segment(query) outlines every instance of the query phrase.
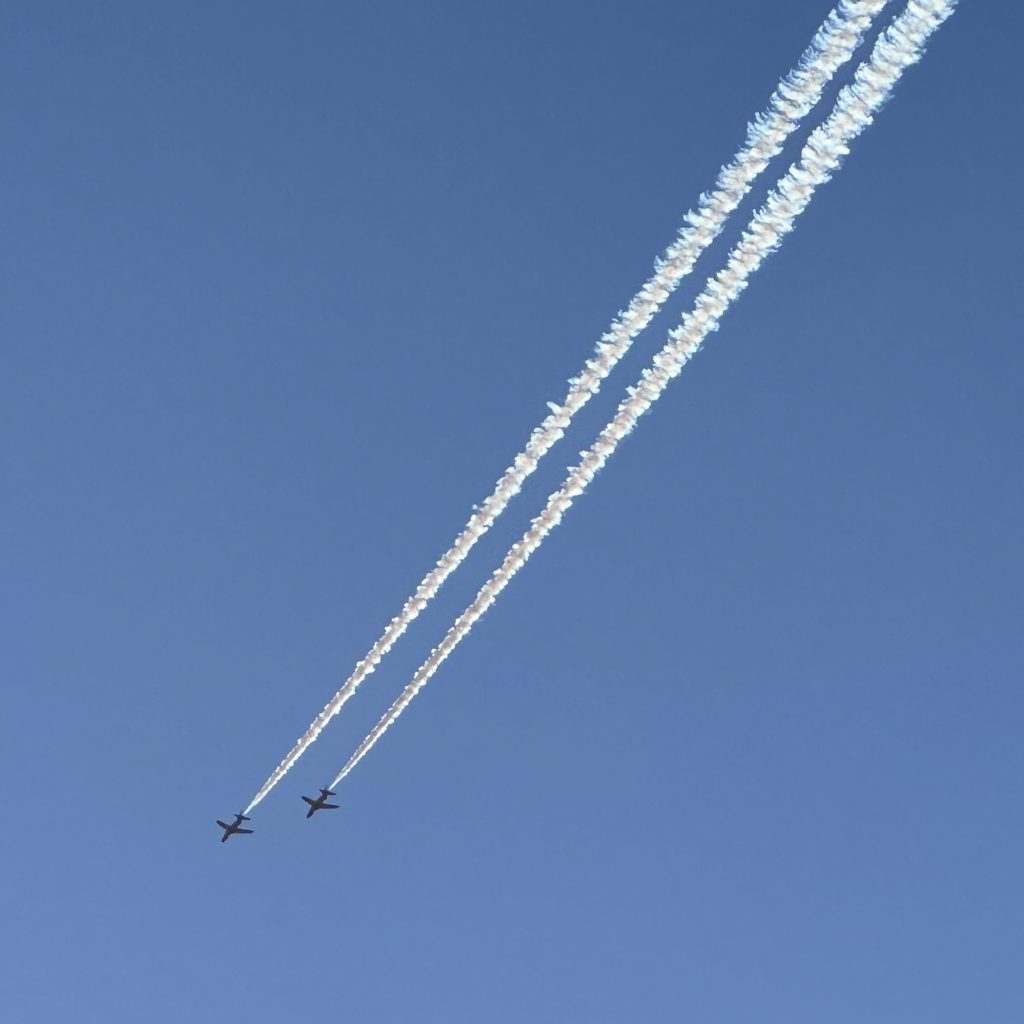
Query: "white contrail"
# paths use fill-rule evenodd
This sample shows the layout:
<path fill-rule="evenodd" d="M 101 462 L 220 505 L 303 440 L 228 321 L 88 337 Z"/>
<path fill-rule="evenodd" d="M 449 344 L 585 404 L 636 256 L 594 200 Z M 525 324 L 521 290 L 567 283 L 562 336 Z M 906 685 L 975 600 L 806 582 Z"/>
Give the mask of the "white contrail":
<path fill-rule="evenodd" d="M 841 91 L 831 116 L 812 133 L 798 160 L 779 182 L 731 252 L 725 268 L 710 280 L 681 325 L 670 333 L 666 344 L 595 442 L 535 520 L 530 530 L 512 547 L 501 564 L 371 732 L 367 735 L 329 787 L 333 789 L 359 762 L 397 718 L 556 525 L 629 432 L 698 349 L 705 336 L 718 325 L 718 319 L 745 288 L 750 276 L 793 227 L 796 218 L 807 206 L 817 187 L 827 181 L 848 150 L 848 144 L 867 127 L 905 69 L 919 59 L 925 41 L 953 11 L 956 0 L 910 0 L 905 10 L 879 38 L 868 61 L 859 67 L 852 83 Z"/>
<path fill-rule="evenodd" d="M 842 0 L 826 19 L 793 71 L 783 78 L 765 109 L 748 127 L 746 142 L 733 159 L 720 170 L 714 191 L 701 196 L 696 210 L 686 213 L 686 224 L 655 266 L 655 271 L 603 336 L 579 376 L 570 380 L 570 389 L 560 406 L 550 402 L 552 412 L 532 433 L 527 444 L 498 482 L 492 494 L 479 506 L 447 552 L 437 562 L 335 696 L 325 706 L 250 802 L 245 812 L 251 811 L 289 770 L 427 604 L 512 499 L 549 449 L 562 437 L 573 416 L 586 404 L 629 348 L 634 338 L 650 321 L 717 234 L 757 178 L 807 113 L 813 108 L 834 72 L 849 60 L 873 20 L 889 0 Z"/>

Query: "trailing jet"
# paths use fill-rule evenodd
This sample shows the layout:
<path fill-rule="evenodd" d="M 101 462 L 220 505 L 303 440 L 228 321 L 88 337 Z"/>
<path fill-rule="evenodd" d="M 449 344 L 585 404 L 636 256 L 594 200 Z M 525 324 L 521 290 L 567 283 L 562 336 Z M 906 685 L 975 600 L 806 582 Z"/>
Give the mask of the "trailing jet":
<path fill-rule="evenodd" d="M 241 813 L 237 813 L 233 823 L 228 824 L 218 819 L 216 823 L 225 830 L 220 842 L 226 842 L 231 835 L 240 834 L 252 834 L 254 830 L 240 827 L 241 822 L 251 820 Z"/>
<path fill-rule="evenodd" d="M 326 803 L 327 797 L 337 795 L 333 792 L 326 789 L 319 789 L 321 795 L 315 799 L 303 795 L 301 799 L 310 805 L 306 815 L 307 819 L 311 818 L 316 811 L 322 809 L 337 809 L 339 805 L 335 805 Z"/>

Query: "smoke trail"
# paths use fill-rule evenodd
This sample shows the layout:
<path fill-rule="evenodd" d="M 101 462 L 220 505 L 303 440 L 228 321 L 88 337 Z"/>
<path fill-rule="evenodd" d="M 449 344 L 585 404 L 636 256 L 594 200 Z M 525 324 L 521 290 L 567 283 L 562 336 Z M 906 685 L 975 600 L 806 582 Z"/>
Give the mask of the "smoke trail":
<path fill-rule="evenodd" d="M 905 69 L 920 58 L 926 40 L 952 12 L 957 0 L 910 0 L 905 10 L 879 38 L 868 61 L 859 67 L 852 83 L 841 91 L 831 116 L 812 133 L 798 160 L 778 183 L 731 253 L 724 269 L 711 278 L 680 326 L 669 333 L 669 340 L 596 440 L 535 520 L 530 530 L 510 550 L 501 564 L 371 732 L 364 739 L 329 788 L 345 778 L 397 718 L 556 525 L 629 432 L 698 349 L 706 334 L 717 328 L 719 318 L 746 287 L 749 277 L 780 243 L 810 201 L 817 187 L 827 181 L 848 150 L 848 144 L 867 127 Z"/>
<path fill-rule="evenodd" d="M 587 403 L 636 338 L 719 232 L 727 218 L 805 115 L 813 108 L 834 72 L 849 60 L 873 20 L 889 0 L 842 0 L 826 19 L 793 71 L 783 78 L 764 111 L 749 125 L 745 144 L 718 175 L 715 190 L 700 197 L 697 210 L 686 213 L 686 224 L 655 266 L 655 271 L 602 337 L 580 375 L 572 380 L 566 397 L 532 433 L 527 444 L 495 486 L 493 493 L 480 505 L 447 552 L 437 562 L 335 696 L 325 706 L 245 809 L 251 811 L 289 770 L 409 626 L 521 488 L 547 451 L 562 437 L 573 416 Z"/>
<path fill-rule="evenodd" d="M 888 0 L 842 1 L 826 20 L 795 69 L 779 85 L 766 112 L 758 116 L 748 130 L 747 143 L 719 175 L 715 192 L 701 196 L 697 211 L 686 214 L 686 226 L 656 266 L 656 272 L 605 333 L 580 376 L 570 382 L 571 388 L 563 403 L 534 430 L 524 451 L 520 453 L 450 548 L 429 573 L 339 691 L 324 708 L 246 808 L 254 808 L 317 737 L 328 722 L 392 646 L 514 496 L 545 453 L 560 439 L 574 414 L 587 402 L 647 323 L 718 232 L 727 217 L 800 121 L 819 99 L 823 87 L 839 67 L 848 60 L 875 16 Z"/>

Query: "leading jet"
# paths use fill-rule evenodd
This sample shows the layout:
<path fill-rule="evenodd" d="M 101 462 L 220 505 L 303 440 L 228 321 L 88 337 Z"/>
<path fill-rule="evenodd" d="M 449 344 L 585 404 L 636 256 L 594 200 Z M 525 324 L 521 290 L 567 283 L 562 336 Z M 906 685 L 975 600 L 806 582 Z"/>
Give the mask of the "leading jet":
<path fill-rule="evenodd" d="M 235 821 L 229 824 L 218 819 L 216 823 L 225 830 L 220 842 L 226 842 L 229 837 L 236 834 L 252 834 L 254 830 L 240 827 L 241 822 L 251 820 L 240 812 L 235 817 Z"/>
<path fill-rule="evenodd" d="M 316 811 L 322 809 L 337 809 L 339 805 L 330 804 L 326 802 L 327 797 L 335 796 L 335 793 L 327 789 L 319 789 L 321 795 L 315 799 L 303 795 L 302 800 L 306 802 L 309 806 L 306 816 L 307 819 L 311 818 Z"/>

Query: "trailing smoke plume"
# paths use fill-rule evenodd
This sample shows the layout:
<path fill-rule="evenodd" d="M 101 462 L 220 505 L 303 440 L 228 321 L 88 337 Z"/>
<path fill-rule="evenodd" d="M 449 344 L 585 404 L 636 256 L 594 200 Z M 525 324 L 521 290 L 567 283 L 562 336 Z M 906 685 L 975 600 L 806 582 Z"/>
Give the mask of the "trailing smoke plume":
<path fill-rule="evenodd" d="M 889 0 L 842 0 L 826 19 L 793 71 L 783 78 L 765 109 L 748 127 L 746 142 L 733 159 L 720 170 L 714 191 L 701 196 L 696 210 L 687 212 L 683 229 L 655 265 L 655 271 L 601 338 L 581 373 L 570 381 L 570 389 L 560 404 L 551 403 L 552 412 L 532 433 L 526 445 L 500 479 L 491 495 L 479 506 L 447 552 L 436 563 L 366 655 L 249 803 L 246 812 L 251 811 L 290 769 L 410 625 L 505 508 L 550 448 L 562 437 L 573 416 L 589 401 L 632 343 L 716 236 L 756 179 L 821 96 L 822 90 L 834 73 L 850 59 L 872 21 Z"/>
<path fill-rule="evenodd" d="M 765 205 L 756 213 L 721 271 L 709 280 L 691 312 L 685 316 L 629 395 L 558 491 L 551 495 L 543 512 L 533 522 L 531 529 L 510 549 L 503 562 L 417 672 L 396 701 L 366 737 L 331 784 L 331 788 L 344 779 L 399 716 L 548 535 L 626 436 L 699 348 L 708 333 L 717 328 L 720 317 L 745 288 L 751 275 L 792 229 L 796 219 L 808 205 L 817 187 L 828 181 L 852 142 L 871 122 L 905 69 L 919 59 L 927 39 L 953 11 L 955 0 L 912 0 L 877 41 L 868 60 L 859 67 L 852 83 L 841 90 L 831 116 L 811 134 L 798 160 L 772 190 Z"/>

